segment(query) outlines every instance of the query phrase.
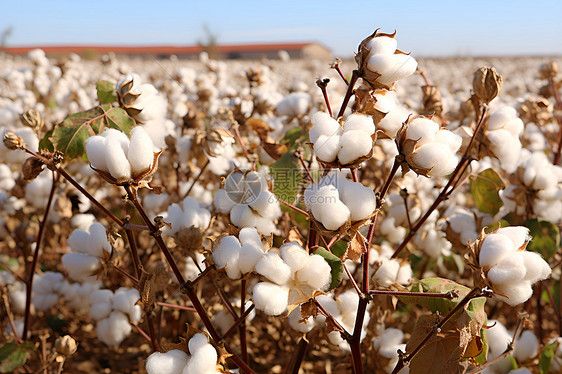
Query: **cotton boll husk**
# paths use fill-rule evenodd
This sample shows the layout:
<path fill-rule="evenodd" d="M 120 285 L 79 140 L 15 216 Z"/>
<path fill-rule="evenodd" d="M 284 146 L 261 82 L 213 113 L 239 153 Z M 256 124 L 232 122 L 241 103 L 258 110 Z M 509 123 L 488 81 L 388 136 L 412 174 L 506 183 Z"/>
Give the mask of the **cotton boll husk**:
<path fill-rule="evenodd" d="M 378 284 L 383 287 L 388 287 L 394 283 L 395 283 L 398 272 L 400 268 L 399 262 L 395 260 L 383 260 L 382 264 L 377 270 L 375 274 L 376 279 Z"/>
<path fill-rule="evenodd" d="M 108 318 L 98 321 L 96 328 L 96 334 L 99 339 L 106 344 L 112 346 L 119 345 L 127 335 L 129 335 L 132 329 L 126 316 L 121 312 L 117 311 L 113 311 Z"/>
<path fill-rule="evenodd" d="M 291 275 L 291 268 L 282 260 L 280 256 L 276 253 L 270 252 L 262 256 L 257 263 L 255 267 L 256 272 L 266 277 L 273 282 L 282 285 L 286 283 L 289 279 Z"/>
<path fill-rule="evenodd" d="M 537 338 L 533 332 L 528 330 L 525 330 L 516 338 L 512 355 L 520 364 L 528 360 L 537 356 L 539 348 L 539 343 Z"/>
<path fill-rule="evenodd" d="M 307 333 L 312 330 L 315 326 L 315 321 L 311 316 L 304 320 L 302 320 L 301 310 L 300 306 L 291 311 L 291 312 L 288 316 L 288 320 L 289 324 L 293 329 L 302 333 Z"/>
<path fill-rule="evenodd" d="M 508 227 L 501 228 L 495 233 L 507 236 L 512 242 L 515 249 L 519 249 L 521 247 L 527 242 L 531 240 L 530 231 L 527 227 L 521 226 L 510 226 Z"/>
<path fill-rule="evenodd" d="M 338 159 L 341 164 L 348 164 L 360 158 L 369 154 L 372 148 L 373 144 L 371 137 L 365 131 L 359 130 L 351 130 L 346 132 L 341 136 L 340 143 L 341 148 L 337 155 Z"/>
<path fill-rule="evenodd" d="M 119 181 L 126 180 L 131 178 L 131 166 L 126 156 L 125 152 L 121 146 L 118 140 L 112 137 L 108 137 L 106 141 L 106 160 L 108 169 L 112 177 Z"/>
<path fill-rule="evenodd" d="M 373 190 L 357 182 L 352 182 L 344 185 L 341 192 L 340 197 L 342 201 L 348 208 L 350 212 L 351 221 L 356 221 L 364 219 L 371 215 L 374 211 L 376 207 L 376 198 Z"/>
<path fill-rule="evenodd" d="M 312 143 L 316 143 L 320 135 L 330 136 L 333 135 L 341 135 L 343 131 L 339 123 L 334 119 L 327 113 L 323 112 L 317 112 L 312 116 L 312 120 L 313 126 L 309 132 L 309 138 Z"/>
<path fill-rule="evenodd" d="M 233 207 L 230 214 L 231 223 L 236 226 L 241 228 L 246 227 L 256 227 L 257 222 L 257 218 L 249 206 L 245 204 L 238 204 Z"/>
<path fill-rule="evenodd" d="M 132 174 L 136 176 L 150 169 L 154 158 L 153 147 L 153 143 L 151 139 L 143 128 L 139 126 L 132 129 L 131 131 L 130 144 L 127 153 L 127 157 L 130 163 Z"/>
<path fill-rule="evenodd" d="M 174 349 L 176 350 L 171 350 L 165 353 L 157 352 L 152 353 L 147 360 L 146 367 L 147 374 L 181 374 L 189 359 L 187 354 L 180 350 Z"/>
<path fill-rule="evenodd" d="M 92 167 L 99 170 L 105 171 L 109 171 L 107 166 L 106 157 L 106 138 L 101 136 L 94 136 L 87 139 L 85 143 L 86 145 L 86 150 L 88 158 Z"/>
<path fill-rule="evenodd" d="M 80 253 L 69 253 L 62 256 L 62 265 L 68 272 L 71 279 L 78 282 L 91 281 L 95 280 L 93 273 L 100 269 L 101 264 L 99 258 Z"/>
<path fill-rule="evenodd" d="M 494 284 L 504 284 L 521 280 L 526 276 L 526 267 L 522 257 L 515 253 L 505 257 L 489 270 L 486 277 Z"/>
<path fill-rule="evenodd" d="M 288 293 L 288 289 L 269 282 L 260 282 L 255 285 L 252 292 L 253 296 L 252 297 L 257 309 L 265 312 L 266 314 L 275 316 L 283 313 L 287 307 Z"/>
<path fill-rule="evenodd" d="M 306 283 L 311 287 L 318 290 L 325 290 L 329 286 L 331 279 L 331 267 L 324 259 L 324 258 L 318 255 L 310 255 L 306 265 L 297 272 L 297 277 L 301 282 Z"/>
<path fill-rule="evenodd" d="M 525 280 L 520 281 L 507 283 L 504 284 L 494 285 L 494 291 L 501 294 L 505 294 L 507 296 L 505 297 L 497 294 L 497 298 L 503 301 L 512 306 L 515 306 L 524 302 L 528 300 L 532 295 L 533 291 L 530 282 Z"/>
<path fill-rule="evenodd" d="M 483 267 L 488 266 L 490 267 L 495 265 L 503 258 L 516 250 L 511 239 L 507 236 L 500 233 L 493 233 L 484 238 L 479 256 L 479 264 Z"/>
<path fill-rule="evenodd" d="M 359 114 L 351 114 L 346 120 L 344 126 L 344 133 L 359 130 L 367 133 L 369 136 L 375 133 L 375 126 L 371 117 Z"/>
<path fill-rule="evenodd" d="M 218 212 L 225 214 L 230 212 L 235 205 L 236 203 L 229 197 L 227 193 L 224 189 L 219 189 L 216 193 L 214 197 L 214 201 L 213 203 Z"/>
<path fill-rule="evenodd" d="M 206 344 L 195 351 L 195 354 L 192 353 L 191 357 L 184 370 L 182 374 L 205 374 L 216 373 L 216 362 L 218 358 L 217 352 L 213 346 L 209 344 Z"/>
<path fill-rule="evenodd" d="M 526 274 L 524 279 L 529 281 L 533 284 L 534 283 L 548 278 L 552 271 L 549 265 L 541 256 L 541 255 L 535 252 L 522 251 L 514 254 L 521 257 L 524 264 L 526 268 Z"/>
<path fill-rule="evenodd" d="M 314 152 L 318 158 L 322 161 L 327 162 L 333 162 L 336 158 L 341 148 L 340 140 L 341 136 L 339 135 L 320 135 L 317 140 L 314 144 Z"/>
<path fill-rule="evenodd" d="M 378 36 L 373 38 L 368 42 L 366 43 L 365 48 L 370 49 L 371 54 L 392 54 L 396 51 L 397 47 L 397 41 L 395 38 L 386 36 Z"/>
<path fill-rule="evenodd" d="M 435 122 L 429 119 L 425 118 L 415 118 L 407 125 L 406 138 L 418 141 L 419 146 L 433 141 L 435 135 L 439 130 L 439 125 Z"/>
<path fill-rule="evenodd" d="M 305 266 L 310 257 L 308 253 L 296 242 L 289 242 L 282 245 L 279 249 L 284 262 L 288 265 L 293 273 L 296 272 Z"/>

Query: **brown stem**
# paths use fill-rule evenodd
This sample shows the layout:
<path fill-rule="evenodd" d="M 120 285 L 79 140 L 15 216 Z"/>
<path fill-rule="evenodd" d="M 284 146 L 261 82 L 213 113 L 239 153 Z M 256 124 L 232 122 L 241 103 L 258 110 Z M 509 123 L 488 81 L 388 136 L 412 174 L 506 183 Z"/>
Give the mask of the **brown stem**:
<path fill-rule="evenodd" d="M 347 78 L 346 78 L 341 70 L 340 66 L 341 60 L 338 58 L 337 57 L 335 62 L 331 64 L 331 68 L 335 69 L 338 73 L 339 75 L 345 83 L 347 85 L 349 85 Z"/>
<path fill-rule="evenodd" d="M 424 80 L 425 84 L 427 85 L 425 86 L 431 86 L 430 80 L 428 78 L 425 72 L 425 71 L 420 70 L 420 74 Z"/>
<path fill-rule="evenodd" d="M 237 328 L 239 328 L 241 323 L 245 321 L 247 317 L 252 311 L 255 307 L 255 305 L 253 304 L 238 318 L 237 318 L 235 322 L 223 336 L 222 338 L 223 340 L 230 336 Z"/>
<path fill-rule="evenodd" d="M 321 89 L 326 106 L 330 116 L 332 117 L 333 115 L 328 96 L 327 91 L 327 85 L 329 81 L 327 78 L 322 80 L 320 79 L 319 78 L 316 82 L 317 86 Z"/>
<path fill-rule="evenodd" d="M 342 117 L 346 109 L 350 99 L 353 93 L 353 90 L 356 82 L 359 76 L 357 70 L 353 70 L 352 76 L 350 81 L 343 101 L 339 112 L 337 118 L 338 118 Z"/>
<path fill-rule="evenodd" d="M 23 343 L 22 339 L 18 336 L 13 317 L 13 313 L 11 311 L 10 305 L 7 294 L 7 290 L 4 288 L 2 291 L 2 297 L 9 323 L 12 329 L 15 339 L 17 343 Z"/>
<path fill-rule="evenodd" d="M 343 266 L 346 273 L 352 284 L 352 285 L 358 294 L 359 295 L 363 294 L 362 293 L 362 292 L 358 285 L 353 276 L 348 269 L 345 263 L 346 262 L 343 262 Z"/>
<path fill-rule="evenodd" d="M 398 155 L 399 156 L 396 156 L 391 170 L 385 181 L 385 183 L 378 194 L 378 199 L 380 200 L 384 199 L 385 196 L 397 172 L 401 162 L 402 156 Z"/>
<path fill-rule="evenodd" d="M 198 174 L 195 178 L 184 196 L 184 198 L 187 197 L 192 190 L 194 186 L 200 178 L 206 169 L 209 164 L 210 164 L 210 160 L 208 158 L 206 162 L 200 170 Z"/>
<path fill-rule="evenodd" d="M 307 217 L 310 215 L 305 211 L 289 203 L 284 201 L 279 198 L 277 198 L 280 203 L 306 216 Z"/>
<path fill-rule="evenodd" d="M 137 278 L 118 266 L 111 264 L 111 267 L 124 276 L 130 280 L 136 285 L 138 285 L 139 281 L 138 278 Z"/>
<path fill-rule="evenodd" d="M 349 334 L 346 330 L 329 312 L 315 299 L 314 298 L 314 302 L 321 314 L 323 315 L 333 323 L 338 329 L 342 335 L 342 336 L 345 340 L 349 342 L 351 339 L 351 334 Z"/>
<path fill-rule="evenodd" d="M 137 325 L 136 324 L 132 324 L 143 337 L 152 344 L 150 336 L 143 330 Z"/>
<path fill-rule="evenodd" d="M 133 258 L 134 269 L 137 279 L 140 279 L 141 275 L 141 263 L 135 238 L 131 230 L 127 229 L 125 231 L 131 254 L 132 260 Z"/>
<path fill-rule="evenodd" d="M 445 293 L 434 293 L 412 292 L 406 292 L 386 290 L 373 290 L 369 292 L 369 295 L 381 295 L 404 296 L 426 297 L 437 298 L 445 298 L 449 300 L 452 300 L 458 297 L 458 293 L 456 291 L 452 291 Z"/>
<path fill-rule="evenodd" d="M 391 257 L 392 258 L 396 258 L 409 242 L 417 233 L 431 214 L 454 190 L 451 186 L 457 186 L 457 179 L 461 177 L 471 160 L 469 155 L 470 151 L 474 144 L 476 138 L 484 122 L 488 108 L 487 106 L 483 106 L 483 108 L 480 119 L 469 143 L 469 144 L 447 183 L 423 217 L 418 220 L 412 229 L 408 233 Z"/>
<path fill-rule="evenodd" d="M 309 346 L 308 340 L 303 337 L 301 337 L 293 354 L 292 355 L 291 359 L 284 372 L 286 374 L 298 374 L 300 369 L 301 364 L 305 356 L 307 350 Z"/>
<path fill-rule="evenodd" d="M 314 179 L 309 169 L 309 167 L 305 164 L 302 153 L 300 152 L 296 152 L 296 155 L 299 159 L 310 180 L 311 183 L 314 183 Z"/>
<path fill-rule="evenodd" d="M 253 162 L 248 152 L 244 142 L 242 138 L 241 137 L 239 130 L 239 124 L 235 122 L 231 127 L 234 130 L 236 138 L 240 144 L 241 147 L 245 156 L 251 164 Z"/>
<path fill-rule="evenodd" d="M 24 325 L 22 339 L 26 340 L 30 322 L 30 311 L 32 295 L 33 279 L 34 277 L 39 255 L 44 238 L 46 225 L 56 189 L 58 184 L 59 178 L 55 177 L 55 173 L 52 173 L 52 184 L 47 204 L 45 210 L 43 218 L 40 225 L 36 241 L 36 244 L 33 256 L 32 263 L 28 265 L 27 271 L 26 292 L 26 299 L 24 319 Z"/>
<path fill-rule="evenodd" d="M 353 334 L 351 340 L 349 342 L 352 354 L 353 370 L 354 374 L 364 374 L 363 365 L 360 346 L 361 340 L 361 334 L 363 327 L 363 323 L 369 298 L 363 295 L 362 294 L 359 303 L 355 323 Z M 363 280 L 364 284 L 369 282 L 367 280 Z"/>
<path fill-rule="evenodd" d="M 239 326 L 239 334 L 241 349 L 241 359 L 246 363 L 248 363 L 247 339 L 246 338 L 246 325 L 244 318 L 241 322 Z M 246 278 L 241 280 L 240 289 L 241 294 L 240 299 L 241 299 L 240 314 L 244 317 L 245 309 L 246 290 L 247 282 Z"/>
<path fill-rule="evenodd" d="M 196 310 L 195 308 L 191 307 L 182 306 L 178 305 L 161 302 L 156 302 L 156 305 L 164 307 L 167 307 L 179 310 L 182 310 L 195 312 Z"/>

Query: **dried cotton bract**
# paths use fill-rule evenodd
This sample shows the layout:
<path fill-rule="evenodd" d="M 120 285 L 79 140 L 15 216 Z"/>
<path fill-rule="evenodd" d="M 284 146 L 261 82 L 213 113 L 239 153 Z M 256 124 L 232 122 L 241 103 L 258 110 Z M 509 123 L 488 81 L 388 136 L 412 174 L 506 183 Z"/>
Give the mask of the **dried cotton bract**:
<path fill-rule="evenodd" d="M 489 234 L 483 236 L 472 245 L 473 259 L 477 261 L 476 267 L 480 271 L 475 273 L 475 284 L 480 285 L 487 285 L 492 288 L 497 298 L 513 306 L 523 303 L 531 297 L 533 291 L 531 286 L 536 282 L 548 278 L 551 273 L 551 269 L 547 262 L 537 253 L 526 251 L 526 246 L 531 239 L 527 227 L 517 226 L 498 229 Z"/>

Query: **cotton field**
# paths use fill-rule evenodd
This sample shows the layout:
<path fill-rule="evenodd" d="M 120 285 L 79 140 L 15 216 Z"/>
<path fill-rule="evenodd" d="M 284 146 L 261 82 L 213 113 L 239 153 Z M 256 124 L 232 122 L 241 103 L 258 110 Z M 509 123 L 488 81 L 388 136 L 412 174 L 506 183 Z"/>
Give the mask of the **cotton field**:
<path fill-rule="evenodd" d="M 562 224 L 562 117 L 560 57 L 419 59 L 414 51 L 400 51 L 400 35 L 376 32 L 354 46 L 355 59 L 324 61 L 278 59 L 257 61 L 213 60 L 204 52 L 198 60 L 142 58 L 108 55 L 85 61 L 78 56 L 48 57 L 39 49 L 23 57 L 0 54 L 0 263 L 1 309 L 0 372 L 193 374 L 224 373 L 558 373 L 562 364 L 562 321 L 560 305 L 560 228 Z"/>

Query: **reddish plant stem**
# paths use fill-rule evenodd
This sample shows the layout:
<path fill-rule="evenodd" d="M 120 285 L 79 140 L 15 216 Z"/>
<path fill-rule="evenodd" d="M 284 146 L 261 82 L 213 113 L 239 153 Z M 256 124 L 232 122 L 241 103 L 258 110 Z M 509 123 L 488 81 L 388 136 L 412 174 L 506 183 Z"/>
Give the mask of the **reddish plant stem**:
<path fill-rule="evenodd" d="M 357 172 L 357 168 L 351 168 L 350 171 L 351 169 L 352 178 L 354 182 L 359 182 Z"/>
<path fill-rule="evenodd" d="M 210 271 L 214 269 L 214 265 L 213 265 L 205 268 L 197 277 L 197 278 L 190 282 L 190 285 L 193 286 L 196 284 L 206 276 Z M 199 268 L 199 264 L 194 260 L 195 265 Z"/>
<path fill-rule="evenodd" d="M 210 159 L 207 159 L 206 163 L 203 166 L 191 184 L 189 188 L 184 196 L 184 198 L 187 197 L 192 190 L 194 186 L 200 178 L 210 163 Z"/>
<path fill-rule="evenodd" d="M 249 363 L 248 356 L 247 346 L 246 329 L 246 320 L 245 318 L 241 320 L 239 327 L 239 334 L 241 349 L 241 358 L 245 363 Z M 245 309 L 246 292 L 247 280 L 242 278 L 240 286 L 241 287 L 240 292 L 241 293 L 240 300 L 241 298 L 240 314 L 244 317 Z"/>
<path fill-rule="evenodd" d="M 155 239 L 166 259 L 176 278 L 180 284 L 183 292 L 187 295 L 205 327 L 216 344 L 218 344 L 221 340 L 220 336 L 216 330 L 190 283 L 186 282 L 173 257 L 164 242 L 158 230 L 148 217 L 144 209 L 138 200 L 136 190 L 130 186 L 125 186 L 128 196 L 131 200 L 147 226 L 149 227 L 151 234 Z M 249 373 L 254 373 L 233 351 L 227 344 L 224 344 L 225 349 L 233 355 L 230 357 L 242 371 Z"/>
<path fill-rule="evenodd" d="M 150 336 L 143 330 L 138 326 L 139 325 L 134 324 L 133 325 L 142 336 L 148 341 L 152 344 L 152 342 Z"/>
<path fill-rule="evenodd" d="M 337 71 L 339 75 L 345 83 L 347 85 L 349 85 L 349 83 L 347 79 L 341 70 L 340 65 L 341 61 L 340 59 L 336 59 L 336 62 L 331 65 L 331 67 Z"/>
<path fill-rule="evenodd" d="M 154 324 L 152 318 L 146 312 L 145 316 L 146 318 L 146 322 L 149 330 L 149 334 L 151 338 L 150 340 L 153 352 L 158 352 L 161 350 L 160 349 L 156 333 L 155 332 Z"/>
<path fill-rule="evenodd" d="M 410 292 L 393 291 L 387 290 L 373 290 L 369 292 L 369 295 L 381 295 L 404 296 L 424 297 L 439 298 L 445 298 L 449 300 L 452 300 L 458 297 L 458 293 L 452 291 L 445 293 L 432 293 Z"/>
<path fill-rule="evenodd" d="M 31 264 L 27 264 L 27 279 L 25 283 L 26 285 L 26 298 L 23 333 L 21 338 L 25 341 L 27 338 L 30 322 L 30 311 L 32 295 L 33 279 L 34 277 L 39 255 L 45 234 L 45 230 L 49 214 L 52 204 L 54 198 L 54 194 L 58 185 L 59 177 L 55 177 L 55 173 L 52 173 L 52 184 L 44 214 L 39 229 L 36 241 L 36 244 Z"/>
<path fill-rule="evenodd" d="M 280 203 L 308 217 L 309 215 L 307 212 L 289 203 L 284 201 L 279 198 L 277 198 Z"/>
<path fill-rule="evenodd" d="M 327 244 L 328 248 L 327 247 L 328 251 L 334 243 L 338 241 L 340 237 L 339 234 L 334 236 L 333 236 L 329 243 Z"/>
<path fill-rule="evenodd" d="M 242 138 L 241 137 L 239 130 L 239 124 L 236 122 L 230 127 L 234 130 L 236 138 L 240 144 L 241 147 L 245 156 L 251 164 L 253 162 L 248 152 L 244 142 Z"/>
<path fill-rule="evenodd" d="M 307 165 L 306 165 L 301 152 L 297 152 L 296 155 L 301 163 L 301 164 L 306 172 L 308 177 L 309 177 L 311 183 L 314 183 L 314 179 Z"/>
<path fill-rule="evenodd" d="M 354 374 L 364 374 L 360 345 L 361 341 L 361 334 L 367 306 L 369 301 L 368 297 L 364 295 L 360 295 L 360 298 L 355 322 L 354 331 L 351 340 L 349 342 L 352 354 L 353 370 Z M 368 283 L 368 280 L 363 280 L 363 284 Z"/>
<path fill-rule="evenodd" d="M 343 266 L 345 271 L 352 285 L 358 294 L 361 295 L 361 290 L 358 285 L 353 276 L 348 269 L 344 261 Z"/>
<path fill-rule="evenodd" d="M 426 85 L 427 86 L 431 86 L 430 80 L 428 78 L 425 72 L 426 71 L 420 71 L 420 74 L 424 80 L 424 81 Z"/>
<path fill-rule="evenodd" d="M 137 279 L 140 279 L 141 275 L 141 263 L 135 238 L 131 230 L 127 229 L 126 228 L 125 233 L 128 241 L 132 259 L 133 259 L 134 269 Z"/>
<path fill-rule="evenodd" d="M 346 109 L 350 99 L 353 93 L 353 90 L 359 76 L 357 70 L 353 70 L 353 72 L 343 101 L 340 110 L 336 119 L 342 117 Z"/>
<path fill-rule="evenodd" d="M 325 316 L 326 318 L 331 320 L 334 325 L 339 329 L 342 336 L 345 340 L 349 342 L 351 339 L 351 334 L 345 330 L 345 329 L 328 311 L 315 299 L 314 298 L 314 302 L 321 314 Z"/>
<path fill-rule="evenodd" d="M 412 229 L 408 233 L 402 242 L 390 258 L 396 258 L 409 242 L 416 234 L 431 214 L 440 204 L 443 201 L 454 191 L 453 185 L 458 182 L 457 179 L 460 178 L 470 163 L 471 160 L 470 155 L 470 151 L 474 144 L 476 138 L 484 122 L 487 112 L 488 107 L 484 105 L 479 121 L 470 141 L 469 144 L 447 183 L 423 217 L 418 220 Z"/>
<path fill-rule="evenodd" d="M 237 318 L 235 322 L 223 336 L 222 338 L 223 340 L 230 336 L 237 328 L 239 328 L 241 323 L 246 320 L 247 316 L 254 310 L 255 306 L 253 303 L 241 316 Z"/>
<path fill-rule="evenodd" d="M 330 116 L 332 117 L 333 115 L 328 96 L 327 91 L 327 85 L 329 81 L 329 79 L 323 79 L 325 80 L 318 79 L 316 82 L 317 86 L 321 89 L 326 106 Z"/>
<path fill-rule="evenodd" d="M 384 198 L 394 178 L 403 159 L 403 156 L 399 155 L 397 155 L 394 160 L 393 165 L 389 174 L 385 181 L 385 183 L 381 189 L 378 194 L 378 199 L 380 200 L 384 200 Z"/>
<path fill-rule="evenodd" d="M 137 278 L 118 266 L 112 265 L 113 270 L 114 269 L 122 275 L 129 279 L 130 280 L 136 285 L 134 286 L 138 285 L 139 280 Z"/>
<path fill-rule="evenodd" d="M 168 307 L 173 309 L 189 311 L 195 312 L 196 311 L 195 308 L 191 307 L 182 306 L 174 304 L 172 304 L 161 302 L 156 302 L 156 305 L 164 307 Z"/>
<path fill-rule="evenodd" d="M 293 354 L 290 361 L 285 370 L 284 373 L 289 374 L 298 374 L 300 370 L 300 367 L 309 346 L 308 340 L 303 337 L 301 337 Z"/>

